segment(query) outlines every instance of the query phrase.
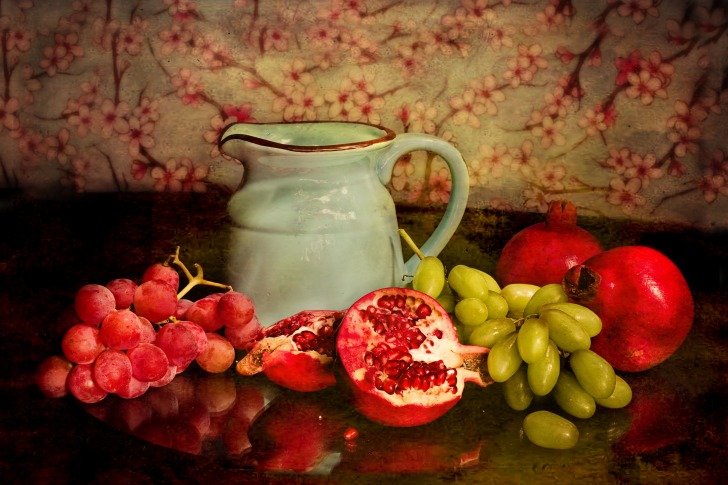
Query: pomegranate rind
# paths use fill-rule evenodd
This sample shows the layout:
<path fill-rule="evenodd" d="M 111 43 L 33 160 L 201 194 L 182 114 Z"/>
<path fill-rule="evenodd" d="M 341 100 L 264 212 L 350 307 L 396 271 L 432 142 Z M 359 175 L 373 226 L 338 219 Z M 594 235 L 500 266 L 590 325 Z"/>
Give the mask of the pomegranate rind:
<path fill-rule="evenodd" d="M 603 325 L 600 333 L 592 339 L 591 349 L 607 360 L 615 369 L 625 372 L 640 372 L 656 366 L 665 361 L 682 345 L 692 327 L 694 316 L 694 301 L 688 285 L 680 271 L 671 260 L 657 250 L 643 246 L 622 246 L 605 251 L 574 267 L 567 272 L 562 283 L 563 288 L 571 300 L 589 308 L 600 316 Z"/>
<path fill-rule="evenodd" d="M 598 239 L 592 233 L 577 225 L 577 209 L 570 201 L 557 200 L 550 202 L 545 222 L 536 223 L 517 232 L 504 246 L 496 265 L 495 278 L 502 287 L 514 283 L 530 283 L 539 286 L 554 283 L 560 283 L 565 273 L 573 266 L 583 263 L 589 258 L 602 252 L 603 247 Z"/>
<path fill-rule="evenodd" d="M 411 289 L 393 287 L 378 290 L 362 297 L 348 310 L 338 331 L 336 344 L 338 356 L 346 375 L 343 385 L 350 389 L 354 406 L 363 415 L 373 421 L 387 426 L 402 427 L 418 426 L 434 421 L 455 406 L 462 396 L 465 381 L 473 381 L 481 385 L 486 385 L 491 382 L 485 371 L 485 356 L 488 350 L 482 347 L 461 345 L 457 339 L 457 333 L 446 311 L 437 301 L 425 294 Z M 374 382 L 381 371 L 365 364 L 365 355 L 386 339 L 375 331 L 373 325 L 362 316 L 371 305 L 377 306 L 383 296 L 400 296 L 428 305 L 432 311 L 427 317 L 417 320 L 416 326 L 427 336 L 421 347 L 409 351 L 414 361 L 430 363 L 441 361 L 447 368 L 456 370 L 454 386 L 434 385 L 425 391 L 417 389 L 406 389 L 391 393 L 376 388 Z M 440 337 L 433 337 L 438 332 Z"/>
<path fill-rule="evenodd" d="M 333 358 L 313 350 L 301 351 L 292 340 L 293 335 L 308 331 L 318 333 L 325 326 L 333 327 L 336 322 L 342 318 L 344 311 L 313 310 L 300 312 L 278 322 L 261 333 L 246 355 L 236 365 L 236 371 L 242 375 L 251 376 L 262 372 L 273 382 L 288 389 L 303 392 L 314 392 L 336 385 L 336 380 L 332 367 Z M 293 318 L 306 322 L 289 334 L 280 334 L 283 326 L 290 323 Z M 331 329 L 331 339 L 334 340 L 334 331 Z"/>
<path fill-rule="evenodd" d="M 333 358 L 319 355 L 315 356 L 307 352 L 294 351 L 286 353 L 273 353 L 263 360 L 262 370 L 266 377 L 276 384 L 291 390 L 302 392 L 314 392 L 336 385 L 336 380 L 331 365 Z M 295 368 L 295 373 L 290 371 Z"/>

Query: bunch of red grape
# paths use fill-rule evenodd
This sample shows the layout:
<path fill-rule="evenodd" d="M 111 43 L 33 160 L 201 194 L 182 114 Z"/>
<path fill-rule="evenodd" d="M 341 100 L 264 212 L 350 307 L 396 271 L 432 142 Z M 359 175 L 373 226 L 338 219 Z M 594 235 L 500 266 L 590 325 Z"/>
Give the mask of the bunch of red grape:
<path fill-rule="evenodd" d="M 206 372 L 223 373 L 234 363 L 236 349 L 242 349 L 257 336 L 261 329 L 251 299 L 228 286 L 205 280 L 200 266 L 196 265 L 197 273 L 194 277 L 180 260 L 179 249 L 163 263 L 155 263 L 145 271 L 139 284 L 128 278 L 114 279 L 105 285 L 87 284 L 79 289 L 74 297 L 75 322 L 65 333 L 61 341 L 62 354 L 46 358 L 39 366 L 35 376 L 37 385 L 44 394 L 51 397 L 62 397 L 69 393 L 82 402 L 91 403 L 102 401 L 110 392 L 128 399 L 142 395 L 150 388 L 165 386 L 194 362 Z M 200 284 L 218 287 L 227 290 L 210 294 L 195 301 L 183 298 L 192 288 Z M 179 291 L 180 275 L 169 261 L 181 268 L 189 283 Z"/>

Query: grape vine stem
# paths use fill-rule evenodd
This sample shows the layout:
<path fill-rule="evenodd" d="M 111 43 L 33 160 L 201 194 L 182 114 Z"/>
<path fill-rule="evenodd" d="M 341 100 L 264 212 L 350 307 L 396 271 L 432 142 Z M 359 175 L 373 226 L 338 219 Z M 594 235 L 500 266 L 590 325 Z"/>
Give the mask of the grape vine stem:
<path fill-rule="evenodd" d="M 175 254 L 170 256 L 172 264 L 179 266 L 187 278 L 189 283 L 176 295 L 178 300 L 182 298 L 193 288 L 198 285 L 206 285 L 225 289 L 229 291 L 233 290 L 232 286 L 219 283 L 204 279 L 203 267 L 197 263 L 193 263 L 197 273 L 193 276 L 184 263 L 179 258 L 180 246 L 176 248 Z"/>
<path fill-rule="evenodd" d="M 419 248 L 404 229 L 399 229 L 399 234 L 405 241 L 418 257 L 422 261 L 425 257 Z"/>

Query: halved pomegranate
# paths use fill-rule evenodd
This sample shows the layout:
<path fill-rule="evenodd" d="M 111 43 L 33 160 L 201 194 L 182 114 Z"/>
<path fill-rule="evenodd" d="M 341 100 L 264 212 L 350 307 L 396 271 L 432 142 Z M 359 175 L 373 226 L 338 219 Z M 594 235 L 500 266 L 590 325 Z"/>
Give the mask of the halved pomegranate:
<path fill-rule="evenodd" d="M 286 318 L 267 328 L 257 337 L 249 351 L 236 365 L 237 372 L 243 375 L 252 375 L 262 372 L 273 382 L 283 387 L 298 391 L 308 392 L 317 391 L 337 384 L 332 367 L 335 344 L 336 325 L 344 315 L 344 311 L 313 310 L 300 312 L 290 317 Z"/>
<path fill-rule="evenodd" d="M 471 381 L 483 386 L 492 382 L 487 372 L 486 360 L 488 349 L 477 346 L 466 346 L 459 343 L 455 328 L 447 313 L 438 302 L 426 294 L 408 288 L 384 288 L 370 293 L 359 299 L 347 312 L 339 329 L 336 342 L 336 350 L 347 376 L 355 406 L 359 412 L 371 420 L 385 425 L 401 427 L 416 426 L 430 422 L 443 415 L 461 399 L 465 382 Z"/>

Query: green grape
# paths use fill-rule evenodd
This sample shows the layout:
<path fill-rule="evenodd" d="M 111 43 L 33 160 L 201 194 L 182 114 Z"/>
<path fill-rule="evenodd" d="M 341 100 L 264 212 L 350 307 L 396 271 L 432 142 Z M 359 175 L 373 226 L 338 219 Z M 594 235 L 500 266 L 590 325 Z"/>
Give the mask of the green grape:
<path fill-rule="evenodd" d="M 548 309 L 555 309 L 563 311 L 573 317 L 585 330 L 590 337 L 594 337 L 600 333 L 602 329 L 602 320 L 597 314 L 590 309 L 581 305 L 571 302 L 561 302 L 559 303 L 553 303 L 542 306 L 541 311 L 544 311 Z"/>
<path fill-rule="evenodd" d="M 614 392 L 608 398 L 595 398 L 595 402 L 600 406 L 613 409 L 621 408 L 626 406 L 632 401 L 632 391 L 630 386 L 624 379 L 619 376 L 616 376 L 616 380 Z"/>
<path fill-rule="evenodd" d="M 583 388 L 591 395 L 595 398 L 605 399 L 609 397 L 614 391 L 616 383 L 616 375 L 612 366 L 603 358 L 591 350 L 580 349 L 575 351 L 570 355 L 569 360 L 570 366 L 575 376 Z"/>
<path fill-rule="evenodd" d="M 457 334 L 459 342 L 468 342 L 473 331 L 477 327 L 469 326 L 465 325 L 453 318 L 453 323 L 455 327 Z"/>
<path fill-rule="evenodd" d="M 548 325 L 542 320 L 538 318 L 527 318 L 521 327 L 518 334 L 517 343 L 519 352 L 524 362 L 531 364 L 543 358 L 549 344 L 549 332 Z"/>
<path fill-rule="evenodd" d="M 485 303 L 488 308 L 488 314 L 490 319 L 506 317 L 508 313 L 508 304 L 504 297 L 500 293 L 490 290 L 486 299 Z"/>
<path fill-rule="evenodd" d="M 526 365 L 521 365 L 514 375 L 504 382 L 503 387 L 504 396 L 507 404 L 513 409 L 519 411 L 527 409 L 533 400 L 534 395 L 528 384 L 527 378 Z"/>
<path fill-rule="evenodd" d="M 436 257 L 432 256 L 428 256 L 420 260 L 415 271 L 412 283 L 413 289 L 427 294 L 433 298 L 437 298 L 442 291 L 445 284 L 445 271 L 443 263 Z"/>
<path fill-rule="evenodd" d="M 554 309 L 548 309 L 540 313 L 539 317 L 548 324 L 550 338 L 555 342 L 559 349 L 563 350 L 570 353 L 580 349 L 589 349 L 591 345 L 591 340 L 589 336 L 583 328 L 575 319 L 563 311 Z"/>
<path fill-rule="evenodd" d="M 471 297 L 462 299 L 455 304 L 454 312 L 457 319 L 465 325 L 468 326 L 477 326 L 485 322 L 488 318 L 488 308 L 483 300 Z"/>
<path fill-rule="evenodd" d="M 469 338 L 470 345 L 476 345 L 488 348 L 492 348 L 495 344 L 508 334 L 516 332 L 515 320 L 507 317 L 492 319 L 487 320 L 482 324 L 474 328 Z"/>
<path fill-rule="evenodd" d="M 556 383 L 560 373 L 560 355 L 557 346 L 553 341 L 549 341 L 549 344 L 542 359 L 528 365 L 527 374 L 529 385 L 536 396 L 546 396 L 551 392 Z"/>
<path fill-rule="evenodd" d="M 502 287 L 501 294 L 506 300 L 508 304 L 509 310 L 508 316 L 515 318 L 521 318 L 528 302 L 539 288 L 539 286 L 522 283 L 513 283 Z"/>
<path fill-rule="evenodd" d="M 436 299 L 443 307 L 447 313 L 454 314 L 455 297 L 452 291 L 447 283 L 444 283 L 443 289 L 439 295 Z"/>
<path fill-rule="evenodd" d="M 596 404 L 594 398 L 584 390 L 575 377 L 570 371 L 566 370 L 561 372 L 552 392 L 553 399 L 560 408 L 566 412 L 578 418 L 585 419 L 592 417 L 596 410 Z"/>
<path fill-rule="evenodd" d="M 450 270 L 448 277 L 448 282 L 452 290 L 461 298 L 478 298 L 482 300 L 486 299 L 488 295 L 488 289 L 487 284 L 483 276 L 476 270 L 464 265 L 457 265 Z"/>
<path fill-rule="evenodd" d="M 523 311 L 524 316 L 534 315 L 538 314 L 542 306 L 548 304 L 565 302 L 569 299 L 563 289 L 561 284 L 555 283 L 553 284 L 547 284 L 539 288 L 533 295 L 526 305 Z"/>
<path fill-rule="evenodd" d="M 487 362 L 488 371 L 492 379 L 496 382 L 505 382 L 517 371 L 521 364 L 522 360 L 518 352 L 517 343 L 517 332 L 513 332 L 505 336 L 492 347 L 488 355 Z"/>
<path fill-rule="evenodd" d="M 523 425 L 523 431 L 527 438 L 534 444 L 541 447 L 553 449 L 568 449 L 574 447 L 577 443 L 579 439 L 579 431 L 575 424 L 568 420 L 554 413 L 544 410 L 540 410 L 529 414 L 524 418 Z"/>
<path fill-rule="evenodd" d="M 486 285 L 489 291 L 492 291 L 497 293 L 501 293 L 501 287 L 493 277 L 488 273 L 478 269 L 473 268 L 482 275 L 486 282 Z"/>

